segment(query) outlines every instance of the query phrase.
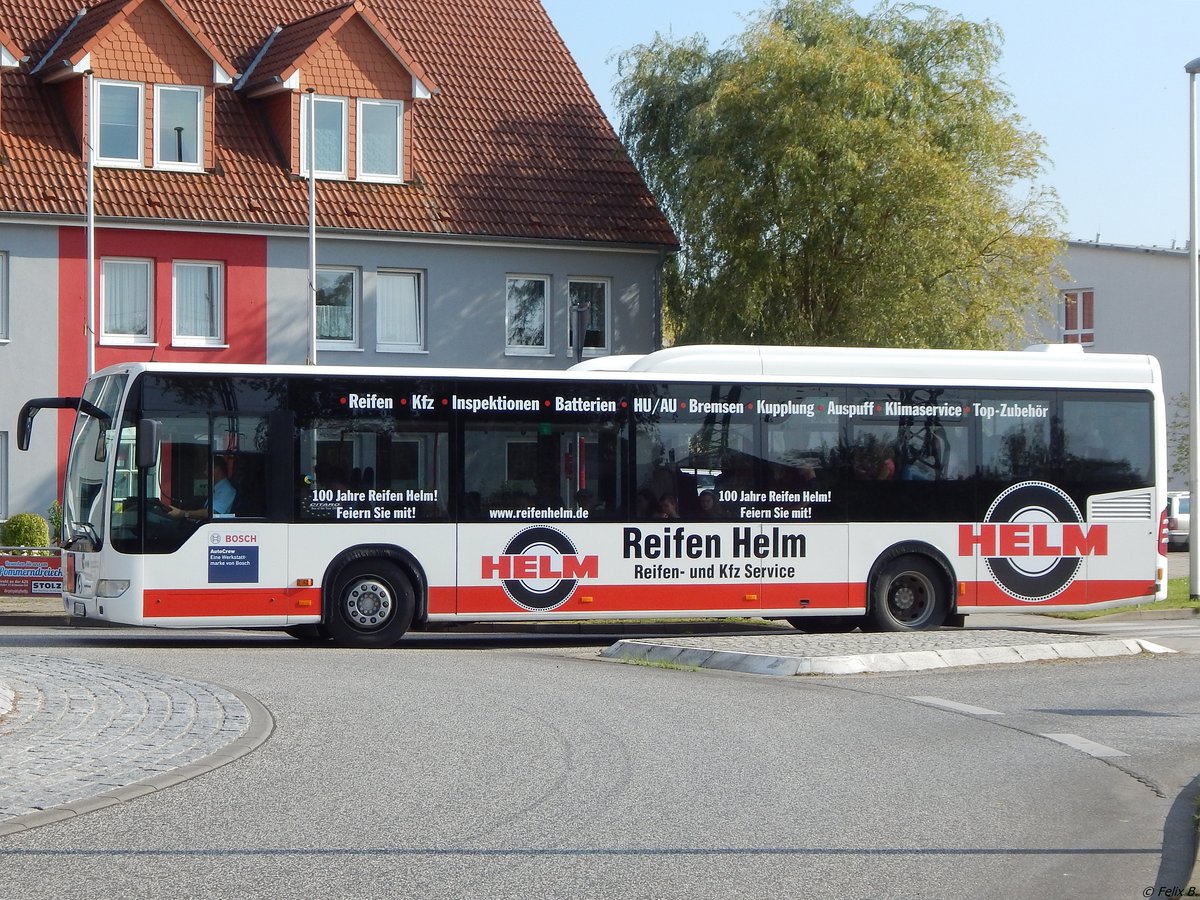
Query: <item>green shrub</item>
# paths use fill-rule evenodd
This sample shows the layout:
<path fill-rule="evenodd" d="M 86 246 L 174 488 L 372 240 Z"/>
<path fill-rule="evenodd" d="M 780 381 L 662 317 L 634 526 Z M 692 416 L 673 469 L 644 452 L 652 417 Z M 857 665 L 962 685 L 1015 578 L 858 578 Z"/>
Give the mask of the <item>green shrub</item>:
<path fill-rule="evenodd" d="M 49 547 L 49 527 L 47 521 L 36 513 L 25 512 L 14 514 L 0 528 L 0 546 L 9 547 Z"/>
<path fill-rule="evenodd" d="M 47 516 L 51 538 L 53 542 L 53 546 L 60 546 L 62 534 L 62 523 L 63 519 L 62 506 L 60 501 L 56 499 L 49 508 L 47 512 Z"/>

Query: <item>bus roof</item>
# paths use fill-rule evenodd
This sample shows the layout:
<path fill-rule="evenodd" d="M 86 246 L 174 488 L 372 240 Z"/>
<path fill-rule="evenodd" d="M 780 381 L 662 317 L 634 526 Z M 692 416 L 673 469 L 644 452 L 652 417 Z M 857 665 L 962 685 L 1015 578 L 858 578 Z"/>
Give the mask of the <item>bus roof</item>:
<path fill-rule="evenodd" d="M 753 382 L 907 384 L 1068 386 L 1078 384 L 1142 387 L 1162 385 L 1158 361 L 1151 355 L 1088 353 L 1076 345 L 1037 345 L 1022 351 L 1004 351 L 727 345 L 695 345 L 669 348 L 641 356 L 596 357 L 566 370 L 544 370 L 232 364 L 132 363 L 111 366 L 97 374 L 149 372 L 251 374 L 436 377 L 523 380 L 619 380 L 654 381 L 666 376 L 678 381 L 707 381 L 733 378 Z"/>

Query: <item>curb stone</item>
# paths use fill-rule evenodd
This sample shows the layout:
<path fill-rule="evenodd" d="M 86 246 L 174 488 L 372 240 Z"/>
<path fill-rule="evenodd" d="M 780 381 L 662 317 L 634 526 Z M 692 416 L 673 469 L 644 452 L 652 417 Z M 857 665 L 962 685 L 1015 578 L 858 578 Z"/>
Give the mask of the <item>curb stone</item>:
<path fill-rule="evenodd" d="M 915 647 L 905 650 L 877 650 L 878 641 L 854 639 L 878 637 L 874 635 L 840 635 L 836 644 L 825 636 L 796 635 L 787 637 L 763 636 L 664 638 L 656 640 L 621 640 L 602 651 L 600 657 L 616 661 L 643 662 L 778 676 L 809 675 L 839 675 L 922 670 L 1031 661 L 1139 655 L 1143 653 L 1170 654 L 1173 650 L 1143 639 L 1099 639 L 1082 635 L 1057 635 L 1053 642 L 1029 643 L 1029 633 L 994 631 L 981 633 L 961 632 L 954 646 Z M 971 641 L 977 635 L 987 635 L 982 646 L 957 646 Z"/>

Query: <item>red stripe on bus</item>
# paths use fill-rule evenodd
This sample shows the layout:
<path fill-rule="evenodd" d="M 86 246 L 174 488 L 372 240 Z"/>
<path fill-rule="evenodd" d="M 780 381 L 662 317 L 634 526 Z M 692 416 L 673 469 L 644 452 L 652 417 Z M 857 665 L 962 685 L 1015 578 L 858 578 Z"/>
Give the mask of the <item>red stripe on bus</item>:
<path fill-rule="evenodd" d="M 766 605 L 794 605 L 799 609 L 802 598 L 810 601 L 806 608 L 842 609 L 846 607 L 849 586 L 845 584 L 779 585 L 737 584 L 695 584 L 661 583 L 629 585 L 580 585 L 568 601 L 552 610 L 554 615 L 575 614 L 585 616 L 595 612 L 688 611 L 729 610 L 742 608 L 752 612 Z M 522 609 L 498 586 L 461 587 L 458 592 L 458 615 L 514 612 Z"/>
<path fill-rule="evenodd" d="M 143 617 L 148 618 L 226 617 L 230 618 L 247 617 L 299 615 L 319 615 L 321 611 L 321 597 L 319 588 L 294 588 L 230 588 L 145 591 L 143 601 Z"/>
<path fill-rule="evenodd" d="M 968 601 L 960 597 L 960 605 L 985 606 L 1012 606 L 1018 603 L 1026 603 L 1032 611 L 1038 606 L 1078 606 L 1085 607 L 1092 604 L 1153 595 L 1156 589 L 1155 581 L 1137 580 L 1094 580 L 1073 582 L 1057 595 L 1040 601 L 1021 601 L 1006 593 L 992 582 L 980 582 L 974 586 L 974 596 Z"/>
<path fill-rule="evenodd" d="M 761 608 L 806 610 L 847 608 L 853 600 L 858 609 L 865 605 L 866 589 L 864 584 L 824 583 L 816 584 L 681 584 L 581 585 L 567 602 L 546 614 L 560 617 L 571 615 L 582 617 L 601 612 L 639 613 L 661 611 L 677 612 L 745 609 L 749 614 Z M 142 610 L 145 619 L 286 616 L 322 614 L 321 593 L 317 588 L 218 588 L 208 589 L 145 591 Z M 1016 600 L 991 582 L 967 582 L 958 604 L 971 607 L 1009 606 L 1025 601 L 1032 612 L 1039 606 L 1080 606 L 1155 594 L 1154 581 L 1132 580 L 1074 582 L 1057 596 L 1036 602 Z M 512 601 L 500 586 L 429 588 L 429 613 L 433 615 L 456 615 L 519 613 L 529 612 Z"/>

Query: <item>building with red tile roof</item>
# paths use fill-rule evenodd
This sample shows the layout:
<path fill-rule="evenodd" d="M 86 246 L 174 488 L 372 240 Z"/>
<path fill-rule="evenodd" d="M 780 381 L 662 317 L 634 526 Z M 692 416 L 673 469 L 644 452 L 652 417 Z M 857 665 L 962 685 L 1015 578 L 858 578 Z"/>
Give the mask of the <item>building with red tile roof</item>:
<path fill-rule="evenodd" d="M 16 455 L 7 427 L 23 400 L 38 394 L 76 394 L 90 368 L 139 359 L 251 362 L 563 368 L 575 361 L 569 311 L 572 303 L 587 307 L 584 354 L 648 352 L 658 345 L 659 274 L 676 239 L 538 0 L 254 0 L 105 0 L 81 8 L 77 0 L 13 0 L 0 6 L 0 379 L 10 388 L 0 400 L 0 516 L 46 504 L 55 494 L 50 452 Z"/>

